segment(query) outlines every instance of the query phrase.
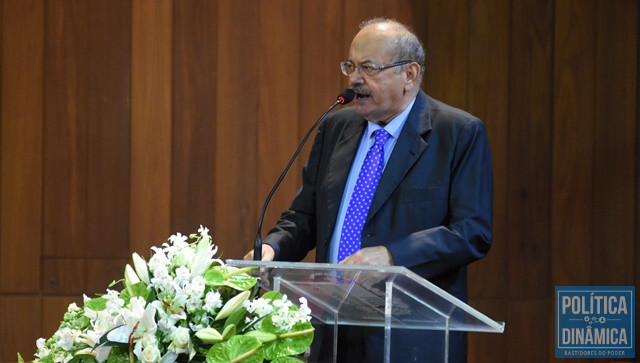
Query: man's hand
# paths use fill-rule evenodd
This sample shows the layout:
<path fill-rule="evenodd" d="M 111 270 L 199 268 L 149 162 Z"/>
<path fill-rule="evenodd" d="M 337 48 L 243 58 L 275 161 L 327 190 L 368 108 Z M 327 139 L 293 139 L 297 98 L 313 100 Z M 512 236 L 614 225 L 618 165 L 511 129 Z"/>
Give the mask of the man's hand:
<path fill-rule="evenodd" d="M 384 246 L 375 246 L 361 249 L 352 255 L 340 262 L 340 264 L 350 264 L 373 265 L 394 265 L 394 261 L 388 249 Z"/>
<path fill-rule="evenodd" d="M 263 243 L 262 248 L 262 256 L 261 260 L 264 261 L 271 261 L 274 259 L 275 253 L 274 249 L 269 245 Z M 243 258 L 245 260 L 253 260 L 254 254 L 254 253 L 253 249 L 247 253 Z"/>

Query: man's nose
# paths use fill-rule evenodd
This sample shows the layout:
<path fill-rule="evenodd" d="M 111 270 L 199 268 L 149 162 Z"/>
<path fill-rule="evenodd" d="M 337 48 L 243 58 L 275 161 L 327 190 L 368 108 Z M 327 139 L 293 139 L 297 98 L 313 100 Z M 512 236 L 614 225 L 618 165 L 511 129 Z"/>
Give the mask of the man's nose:
<path fill-rule="evenodd" d="M 356 68 L 349 76 L 349 83 L 352 87 L 358 85 L 360 85 L 364 83 L 364 81 L 362 73 L 359 69 L 360 68 Z"/>

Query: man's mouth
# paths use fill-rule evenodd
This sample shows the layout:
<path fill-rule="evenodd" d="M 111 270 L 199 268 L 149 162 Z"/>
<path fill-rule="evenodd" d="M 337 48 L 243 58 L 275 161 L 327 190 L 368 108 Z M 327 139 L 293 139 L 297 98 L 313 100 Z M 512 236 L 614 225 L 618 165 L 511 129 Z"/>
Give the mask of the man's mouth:
<path fill-rule="evenodd" d="M 356 99 L 359 100 L 366 99 L 371 97 L 371 94 L 369 90 L 365 88 L 360 85 L 354 85 L 352 88 L 356 94 Z"/>

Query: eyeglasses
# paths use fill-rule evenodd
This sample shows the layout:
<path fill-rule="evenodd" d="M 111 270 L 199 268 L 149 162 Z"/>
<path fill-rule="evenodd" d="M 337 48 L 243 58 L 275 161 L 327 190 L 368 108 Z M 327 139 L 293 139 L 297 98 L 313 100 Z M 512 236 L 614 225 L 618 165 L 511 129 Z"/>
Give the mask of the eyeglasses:
<path fill-rule="evenodd" d="M 356 69 L 368 76 L 372 76 L 376 74 L 385 69 L 391 68 L 399 66 L 408 64 L 414 62 L 411 60 L 405 60 L 389 64 L 377 66 L 374 64 L 366 62 L 358 66 L 354 65 L 351 61 L 346 61 L 340 62 L 340 66 L 342 73 L 346 76 L 351 75 Z"/>

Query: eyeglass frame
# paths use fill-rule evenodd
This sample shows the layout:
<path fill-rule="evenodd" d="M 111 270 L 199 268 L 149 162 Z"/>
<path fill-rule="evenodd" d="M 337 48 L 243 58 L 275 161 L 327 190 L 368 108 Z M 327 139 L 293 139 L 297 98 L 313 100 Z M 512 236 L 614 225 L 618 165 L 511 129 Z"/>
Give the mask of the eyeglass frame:
<path fill-rule="evenodd" d="M 412 60 L 405 60 L 396 62 L 384 65 L 376 66 L 372 63 L 366 64 L 369 62 L 366 62 L 357 66 L 351 61 L 344 61 L 340 62 L 340 67 L 341 71 L 345 76 L 349 76 L 357 70 L 362 74 L 364 74 L 368 76 L 372 76 L 377 74 L 383 70 L 412 63 L 415 62 Z M 351 73 L 347 73 L 345 67 L 349 65 L 349 64 L 353 65 L 354 69 Z M 362 69 L 363 65 L 367 65 L 368 69 L 372 69 L 373 73 L 371 75 Z"/>

